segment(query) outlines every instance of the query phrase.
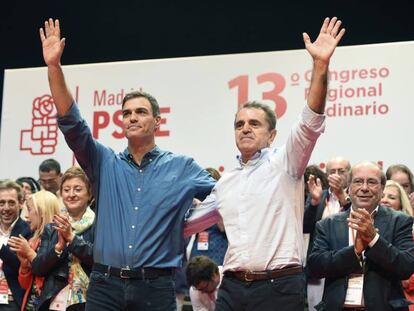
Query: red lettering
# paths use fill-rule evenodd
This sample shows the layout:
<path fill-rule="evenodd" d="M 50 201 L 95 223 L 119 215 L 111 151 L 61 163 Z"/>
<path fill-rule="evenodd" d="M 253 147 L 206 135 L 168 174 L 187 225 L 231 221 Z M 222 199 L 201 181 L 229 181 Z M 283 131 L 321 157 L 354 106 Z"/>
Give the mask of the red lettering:
<path fill-rule="evenodd" d="M 110 117 L 108 112 L 104 111 L 95 111 L 93 117 L 93 134 L 92 134 L 95 139 L 98 139 L 99 137 L 99 130 L 105 128 L 109 125 Z"/>
<path fill-rule="evenodd" d="M 113 123 L 121 129 L 120 131 L 113 131 L 112 136 L 117 139 L 121 139 L 121 138 L 125 137 L 125 133 L 122 120 L 122 110 L 117 110 L 113 115 Z"/>
<path fill-rule="evenodd" d="M 166 124 L 167 122 L 167 118 L 162 117 L 160 121 L 160 127 L 155 133 L 155 136 L 158 137 L 163 137 L 170 136 L 170 131 L 168 130 L 163 130 L 161 129 L 161 125 Z M 166 113 L 170 113 L 170 107 L 160 107 L 160 113 L 161 115 Z"/>

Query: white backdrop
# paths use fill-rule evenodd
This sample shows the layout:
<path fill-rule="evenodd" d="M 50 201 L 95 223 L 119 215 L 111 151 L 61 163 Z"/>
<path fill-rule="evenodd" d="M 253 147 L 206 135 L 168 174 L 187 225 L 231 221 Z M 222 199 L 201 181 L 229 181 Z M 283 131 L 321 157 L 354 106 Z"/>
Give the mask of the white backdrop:
<path fill-rule="evenodd" d="M 275 145 L 284 144 L 289 129 L 305 103 L 311 68 L 311 59 L 306 50 L 155 60 L 64 66 L 67 81 L 78 102 L 83 115 L 99 140 L 117 151 L 122 151 L 127 143 L 122 133 L 119 110 L 123 95 L 133 89 L 142 89 L 154 95 L 160 104 L 164 121 L 156 141 L 161 148 L 192 156 L 204 167 L 210 166 L 224 170 L 229 169 L 235 165 L 236 151 L 233 134 L 233 119 L 239 103 L 255 99 L 264 101 L 276 109 L 279 117 L 277 126 L 278 132 Z M 326 131 L 317 144 L 310 163 L 322 164 L 335 155 L 341 155 L 353 161 L 369 160 L 382 162 L 385 168 L 394 163 L 403 163 L 414 169 L 413 146 L 411 138 L 414 109 L 413 81 L 414 67 L 414 41 L 400 43 L 342 47 L 337 48 L 330 66 L 330 89 L 326 108 L 328 117 Z M 52 157 L 61 162 L 63 171 L 72 165 L 73 157 L 56 125 L 55 112 L 52 105 L 48 85 L 46 68 L 30 68 L 5 71 L 0 153 L 0 179 L 24 176 L 38 177 L 38 165 L 45 159 Z"/>

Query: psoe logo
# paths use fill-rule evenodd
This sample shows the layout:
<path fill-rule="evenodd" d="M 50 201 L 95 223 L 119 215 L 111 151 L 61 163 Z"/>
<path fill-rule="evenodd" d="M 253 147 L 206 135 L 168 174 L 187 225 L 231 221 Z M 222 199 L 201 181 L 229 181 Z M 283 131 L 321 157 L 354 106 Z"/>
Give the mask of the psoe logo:
<path fill-rule="evenodd" d="M 21 131 L 20 140 L 20 150 L 30 151 L 31 155 L 41 155 L 54 154 L 56 145 L 57 145 L 58 133 L 57 119 L 56 116 L 57 112 L 52 97 L 47 94 L 34 99 L 32 105 L 32 124 L 30 129 L 25 129 Z"/>

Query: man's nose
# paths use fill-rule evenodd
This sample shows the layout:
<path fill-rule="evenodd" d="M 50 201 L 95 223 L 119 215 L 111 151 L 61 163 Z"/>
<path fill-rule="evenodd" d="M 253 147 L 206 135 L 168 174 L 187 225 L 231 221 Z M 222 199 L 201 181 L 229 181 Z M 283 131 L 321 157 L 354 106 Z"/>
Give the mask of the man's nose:
<path fill-rule="evenodd" d="M 251 128 L 249 124 L 247 123 L 244 124 L 242 129 L 243 133 L 247 133 L 251 131 Z"/>
<path fill-rule="evenodd" d="M 130 117 L 130 121 L 132 122 L 136 122 L 138 118 L 138 115 L 134 112 L 132 112 Z"/>

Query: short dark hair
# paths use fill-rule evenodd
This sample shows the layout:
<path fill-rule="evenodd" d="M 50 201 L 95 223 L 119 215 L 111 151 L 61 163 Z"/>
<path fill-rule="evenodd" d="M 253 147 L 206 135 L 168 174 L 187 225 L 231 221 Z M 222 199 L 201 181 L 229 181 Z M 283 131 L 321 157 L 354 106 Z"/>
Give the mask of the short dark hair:
<path fill-rule="evenodd" d="M 188 286 L 197 286 L 203 281 L 210 281 L 214 275 L 219 273 L 218 266 L 213 260 L 206 256 L 196 256 L 191 258 L 188 263 L 186 269 L 186 274 L 187 282 Z"/>
<path fill-rule="evenodd" d="M 16 190 L 17 194 L 17 198 L 20 204 L 21 203 L 23 202 L 23 191 L 21 186 L 16 182 L 12 180 L 4 180 L 4 181 L 0 183 L 0 191 L 11 190 Z"/>
<path fill-rule="evenodd" d="M 160 115 L 160 112 L 159 105 L 156 99 L 151 94 L 141 91 L 134 91 L 125 95 L 124 99 L 123 97 L 122 108 L 123 108 L 125 103 L 129 100 L 134 98 L 138 98 L 142 97 L 147 99 L 150 103 L 152 109 L 152 113 L 154 117 L 156 117 Z"/>
<path fill-rule="evenodd" d="M 234 125 L 236 129 L 236 125 L 237 115 L 241 109 L 260 109 L 264 111 L 265 112 L 267 123 L 268 121 L 269 131 L 270 131 L 276 128 L 277 119 L 276 118 L 275 112 L 267 105 L 257 101 L 249 101 L 244 104 L 238 111 L 235 116 Z"/>
<path fill-rule="evenodd" d="M 36 192 L 40 191 L 40 186 L 39 184 L 34 178 L 30 177 L 19 177 L 21 178 L 17 178 L 16 181 L 19 185 L 23 187 L 23 183 L 26 183 L 30 185 L 32 192 L 32 193 L 36 193 Z"/>
<path fill-rule="evenodd" d="M 397 172 L 401 172 L 406 174 L 407 175 L 411 186 L 411 190 L 414 191 L 414 181 L 413 174 L 409 168 L 406 165 L 402 164 L 395 164 L 393 165 L 392 165 L 387 168 L 386 175 L 387 180 L 390 180 L 392 175 Z"/>
<path fill-rule="evenodd" d="M 45 172 L 56 171 L 56 172 L 59 176 L 61 173 L 61 167 L 58 161 L 52 158 L 51 158 L 43 161 L 39 166 L 39 172 Z"/>
<path fill-rule="evenodd" d="M 328 189 L 329 187 L 329 183 L 326 175 L 325 172 L 320 169 L 318 165 L 313 164 L 306 167 L 304 175 L 305 188 L 307 189 L 307 181 L 309 180 L 309 176 L 312 175 L 316 177 L 314 178 L 319 178 L 323 189 Z"/>

